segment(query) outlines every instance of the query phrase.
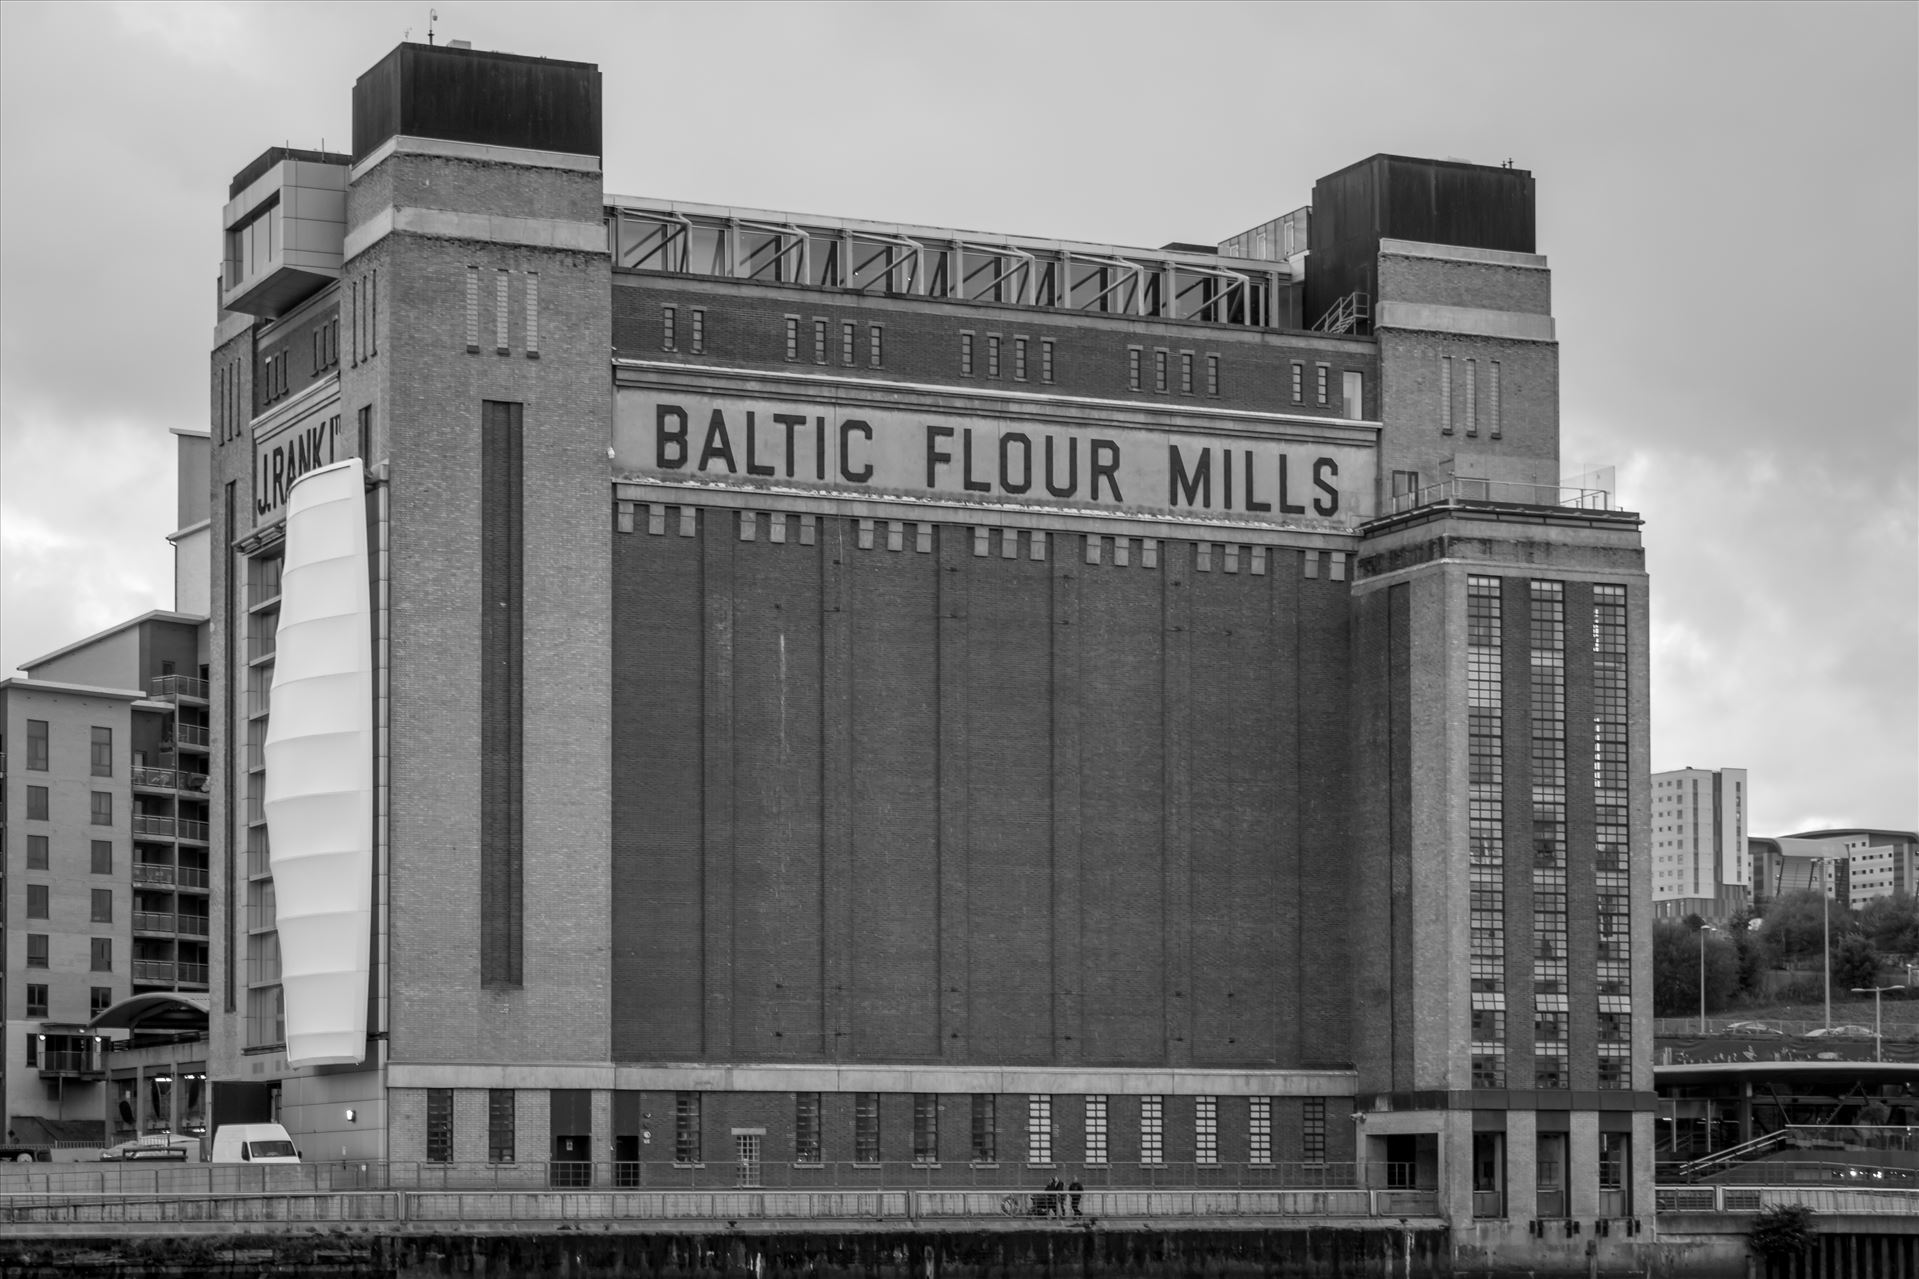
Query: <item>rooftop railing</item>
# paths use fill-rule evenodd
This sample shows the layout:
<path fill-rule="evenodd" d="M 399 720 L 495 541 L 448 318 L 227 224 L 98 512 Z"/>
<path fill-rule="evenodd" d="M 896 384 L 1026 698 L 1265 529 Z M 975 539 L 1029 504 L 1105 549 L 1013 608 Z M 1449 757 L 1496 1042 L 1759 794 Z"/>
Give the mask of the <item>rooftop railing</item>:
<path fill-rule="evenodd" d="M 1616 510 L 1610 492 L 1606 490 L 1452 476 L 1433 484 L 1390 496 L 1385 514 L 1397 514 L 1429 506 L 1452 505 L 1506 505 L 1601 511 Z"/>

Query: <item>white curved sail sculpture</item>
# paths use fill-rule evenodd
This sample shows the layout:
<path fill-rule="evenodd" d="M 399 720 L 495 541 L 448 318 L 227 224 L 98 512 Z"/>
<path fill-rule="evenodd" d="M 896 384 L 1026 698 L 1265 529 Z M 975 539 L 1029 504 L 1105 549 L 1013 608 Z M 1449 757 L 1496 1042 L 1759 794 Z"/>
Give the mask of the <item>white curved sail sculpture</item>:
<path fill-rule="evenodd" d="M 373 848 L 373 688 L 364 474 L 359 458 L 310 471 L 294 485 L 288 497 L 280 617 L 265 756 L 264 810 L 268 827 L 282 967 L 287 1060 L 291 1066 L 363 1062 L 367 1027 Z"/>

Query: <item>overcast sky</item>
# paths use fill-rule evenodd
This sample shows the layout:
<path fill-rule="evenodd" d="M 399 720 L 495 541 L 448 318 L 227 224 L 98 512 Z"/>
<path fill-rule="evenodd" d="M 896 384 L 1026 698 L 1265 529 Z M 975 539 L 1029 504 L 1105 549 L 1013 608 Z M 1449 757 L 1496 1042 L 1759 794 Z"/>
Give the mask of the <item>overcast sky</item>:
<path fill-rule="evenodd" d="M 1919 339 L 1919 113 L 1915 5 L 916 6 L 471 4 L 440 0 L 437 36 L 485 48 L 598 62 L 605 76 L 606 189 L 614 192 L 1129 244 L 1216 241 L 1309 201 L 1314 179 L 1378 151 L 1518 165 L 1538 179 L 1539 247 L 1551 259 L 1561 352 L 1565 471 L 1615 464 L 1622 504 L 1643 513 L 1653 589 L 1653 767 L 1747 767 L 1757 835 L 1838 824 L 1919 827 L 1919 450 L 1914 373 Z M 428 4 L 40 5 L 14 1 L 0 13 L 0 671 L 144 610 L 171 606 L 172 426 L 205 429 L 220 213 L 231 175 L 271 144 L 347 149 L 352 81 L 403 38 L 425 39 Z"/>

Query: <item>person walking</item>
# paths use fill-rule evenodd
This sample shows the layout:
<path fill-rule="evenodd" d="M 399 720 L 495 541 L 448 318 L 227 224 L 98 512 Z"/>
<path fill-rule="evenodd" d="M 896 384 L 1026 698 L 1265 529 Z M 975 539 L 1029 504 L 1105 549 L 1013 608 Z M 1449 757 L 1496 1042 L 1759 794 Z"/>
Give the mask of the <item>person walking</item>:
<path fill-rule="evenodd" d="M 1082 1214 L 1081 1209 L 1083 1186 L 1077 1174 L 1067 1188 L 1070 1193 L 1071 1215 L 1079 1218 Z"/>

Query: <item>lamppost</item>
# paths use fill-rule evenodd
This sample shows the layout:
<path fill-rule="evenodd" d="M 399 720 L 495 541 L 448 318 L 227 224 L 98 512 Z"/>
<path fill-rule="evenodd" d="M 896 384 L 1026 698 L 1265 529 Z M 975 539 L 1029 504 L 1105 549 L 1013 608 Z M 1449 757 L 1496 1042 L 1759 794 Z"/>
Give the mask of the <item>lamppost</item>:
<path fill-rule="evenodd" d="M 1699 935 L 1699 1011 L 1700 1033 L 1702 1037 L 1706 1032 L 1706 995 L 1705 972 L 1705 933 L 1719 931 L 1712 926 L 1702 922 L 1697 930 Z"/>
<path fill-rule="evenodd" d="M 1873 993 L 1875 997 L 1875 1062 L 1882 1062 L 1881 1013 L 1881 994 L 1887 991 L 1905 989 L 1905 987 L 1896 985 L 1865 988 L 1851 988 L 1852 993 Z"/>

